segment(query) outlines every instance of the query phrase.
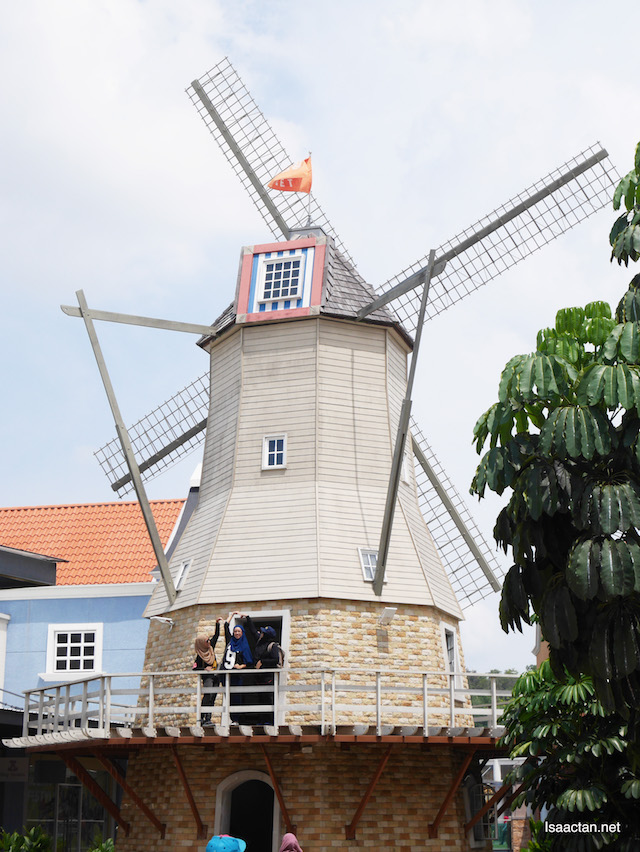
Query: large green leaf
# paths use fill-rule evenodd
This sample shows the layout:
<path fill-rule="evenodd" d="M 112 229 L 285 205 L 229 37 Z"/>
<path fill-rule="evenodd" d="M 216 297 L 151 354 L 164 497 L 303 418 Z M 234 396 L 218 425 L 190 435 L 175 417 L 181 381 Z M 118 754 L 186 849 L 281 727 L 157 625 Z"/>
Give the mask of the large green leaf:
<path fill-rule="evenodd" d="M 613 665 L 611 655 L 611 624 L 608 615 L 603 614 L 598 621 L 592 633 L 589 648 L 589 652 L 595 674 L 605 682 L 607 682 L 613 677 Z M 597 680 L 594 679 L 594 686 L 598 687 Z"/>
<path fill-rule="evenodd" d="M 566 578 L 571 591 L 582 600 L 590 600 L 597 594 L 599 586 L 600 548 L 599 543 L 590 539 L 577 543 L 570 551 L 567 562 Z"/>
<path fill-rule="evenodd" d="M 606 539 L 601 544 L 601 567 L 600 576 L 603 592 L 608 599 L 620 596 L 627 596 L 633 591 L 635 583 L 635 575 L 629 560 L 625 542 Z"/>
<path fill-rule="evenodd" d="M 581 405 L 596 406 L 603 402 L 608 409 L 614 410 L 620 406 L 628 410 L 640 406 L 640 374 L 638 366 L 621 363 L 617 364 L 606 364 L 594 363 L 585 370 L 579 381 L 576 393 L 578 401 Z"/>
<path fill-rule="evenodd" d="M 596 534 L 610 535 L 618 531 L 625 532 L 640 525 L 640 489 L 636 483 L 631 481 L 601 482 L 593 480 L 586 482 L 582 496 L 579 517 L 583 528 L 589 528 Z"/>
<path fill-rule="evenodd" d="M 613 622 L 613 653 L 616 673 L 619 678 L 626 676 L 635 671 L 638 665 L 638 650 L 636 638 L 637 627 L 633 618 L 624 611 L 620 611 Z"/>
<path fill-rule="evenodd" d="M 604 301 L 600 301 L 596 300 L 587 304 L 584 309 L 585 316 L 589 319 L 603 318 L 608 319 L 612 319 L 612 312 L 610 304 Z"/>
<path fill-rule="evenodd" d="M 605 343 L 616 324 L 614 319 L 603 317 L 595 317 L 586 321 L 586 337 L 588 342 L 596 346 L 601 346 Z"/>
<path fill-rule="evenodd" d="M 556 329 L 560 334 L 565 333 L 571 334 L 581 340 L 585 331 L 585 312 L 583 308 L 579 307 L 560 309 L 556 314 Z"/>
<path fill-rule="evenodd" d="M 602 455 L 609 454 L 611 446 L 610 424 L 606 417 L 595 407 L 562 406 L 551 412 L 540 433 L 540 448 L 545 455 L 556 454 L 562 458 L 592 458 L 595 451 Z"/>
<path fill-rule="evenodd" d="M 619 342 L 619 350 L 624 360 L 630 363 L 637 363 L 640 355 L 640 332 L 638 323 L 634 322 L 624 322 Z"/>

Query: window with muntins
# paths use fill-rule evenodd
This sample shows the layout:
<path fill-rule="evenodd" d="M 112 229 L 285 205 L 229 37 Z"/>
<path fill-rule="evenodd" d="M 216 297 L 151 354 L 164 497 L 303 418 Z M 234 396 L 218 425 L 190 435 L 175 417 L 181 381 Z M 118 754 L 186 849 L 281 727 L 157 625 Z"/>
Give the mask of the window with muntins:
<path fill-rule="evenodd" d="M 302 306 L 302 301 L 305 263 L 304 258 L 300 253 L 286 255 L 279 255 L 262 258 L 261 277 L 261 285 L 259 289 L 258 306 L 258 311 L 277 310 L 285 310 Z"/>
<path fill-rule="evenodd" d="M 378 551 L 374 550 L 359 548 L 359 553 L 363 575 L 365 580 L 370 582 L 374 581 L 377 562 Z"/>
<path fill-rule="evenodd" d="M 282 468 L 286 467 L 286 435 L 276 435 L 272 436 L 265 436 L 263 440 L 263 452 L 262 465 L 263 469 L 269 469 Z"/>
<path fill-rule="evenodd" d="M 55 671 L 60 672 L 67 672 L 92 671 L 96 670 L 96 630 L 67 630 L 55 632 Z"/>

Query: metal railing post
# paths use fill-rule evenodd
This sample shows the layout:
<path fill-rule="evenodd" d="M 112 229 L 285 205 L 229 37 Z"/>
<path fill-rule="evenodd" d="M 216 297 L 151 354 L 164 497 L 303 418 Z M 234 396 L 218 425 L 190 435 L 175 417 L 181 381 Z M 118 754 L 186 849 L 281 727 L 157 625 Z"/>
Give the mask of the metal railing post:
<path fill-rule="evenodd" d="M 51 726 L 53 731 L 57 731 L 60 726 L 59 719 L 60 697 L 60 686 L 55 686 L 54 710 L 53 712 L 54 716 L 52 726 Z"/>
<path fill-rule="evenodd" d="M 154 723 L 154 709 L 155 711 L 154 702 L 154 674 L 151 673 L 149 676 L 149 688 L 148 711 L 148 726 L 153 729 Z"/>
<path fill-rule="evenodd" d="M 200 723 L 202 716 L 202 678 L 199 674 L 196 677 L 196 724 Z"/>
<path fill-rule="evenodd" d="M 230 725 L 230 674 L 228 670 L 225 670 L 225 692 L 224 725 L 229 728 Z"/>
<path fill-rule="evenodd" d="M 279 701 L 280 679 L 280 672 L 278 669 L 274 669 L 273 702 L 273 723 L 277 728 L 279 724 Z"/>
<path fill-rule="evenodd" d="M 321 672 L 320 687 L 320 699 L 321 721 L 321 733 L 323 736 L 326 732 L 326 710 L 325 687 L 325 671 L 324 668 Z"/>
<path fill-rule="evenodd" d="M 80 717 L 80 727 L 83 728 L 87 726 L 88 710 L 88 681 L 84 680 L 82 687 L 81 712 Z"/>
<path fill-rule="evenodd" d="M 331 690 L 332 690 L 331 704 L 332 708 L 332 729 L 331 733 L 335 734 L 337 728 L 336 719 L 336 675 L 335 670 L 332 670 Z"/>
<path fill-rule="evenodd" d="M 449 689 L 450 711 L 450 727 L 453 728 L 455 727 L 455 673 L 449 673 Z"/>
<path fill-rule="evenodd" d="M 66 683 L 64 694 L 64 703 L 63 722 L 64 720 L 63 728 L 70 728 L 70 685 Z"/>
<path fill-rule="evenodd" d="M 381 714 L 382 710 L 381 705 L 381 672 L 376 670 L 376 733 L 379 737 L 381 734 Z"/>
<path fill-rule="evenodd" d="M 22 736 L 29 736 L 29 725 L 30 707 L 30 703 L 31 691 L 25 691 L 23 720 L 22 731 Z"/>
<path fill-rule="evenodd" d="M 38 706 L 37 733 L 41 734 L 43 733 L 44 711 L 44 690 L 40 691 Z"/>
<path fill-rule="evenodd" d="M 105 696 L 104 698 L 105 702 L 104 727 L 108 730 L 110 730 L 111 724 L 111 698 L 112 694 L 111 683 L 111 675 L 106 676 L 105 689 Z"/>
<path fill-rule="evenodd" d="M 491 693 L 491 723 L 492 727 L 497 727 L 497 684 L 495 676 L 490 679 Z"/>
<path fill-rule="evenodd" d="M 424 672 L 422 677 L 423 681 L 422 689 L 423 693 L 423 735 L 426 736 L 428 735 L 428 683 L 427 685 L 428 678 L 428 674 Z"/>

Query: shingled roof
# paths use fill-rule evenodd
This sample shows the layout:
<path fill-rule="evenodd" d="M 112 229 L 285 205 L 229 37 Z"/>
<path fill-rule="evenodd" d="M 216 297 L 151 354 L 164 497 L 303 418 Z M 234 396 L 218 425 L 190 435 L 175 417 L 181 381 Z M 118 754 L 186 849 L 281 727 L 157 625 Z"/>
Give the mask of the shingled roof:
<path fill-rule="evenodd" d="M 52 553 L 68 562 L 57 564 L 56 585 L 102 584 L 148 582 L 156 562 L 138 502 L 115 502 L 88 504 L 0 508 L 0 545 L 38 553 Z M 185 500 L 163 500 L 150 502 L 162 542 L 166 547 Z"/>

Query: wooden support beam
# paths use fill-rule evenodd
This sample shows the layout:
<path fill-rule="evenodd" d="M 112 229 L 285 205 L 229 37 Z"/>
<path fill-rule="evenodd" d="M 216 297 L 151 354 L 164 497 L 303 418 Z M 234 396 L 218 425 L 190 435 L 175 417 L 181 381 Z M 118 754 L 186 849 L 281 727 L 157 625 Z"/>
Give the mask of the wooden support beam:
<path fill-rule="evenodd" d="M 484 816 L 496 802 L 503 798 L 504 794 L 513 786 L 509 783 L 506 783 L 498 789 L 476 813 L 473 817 L 464 827 L 465 834 L 466 833 L 471 830 L 479 820 L 483 818 Z"/>
<path fill-rule="evenodd" d="M 186 796 L 190 806 L 197 828 L 197 839 L 206 839 L 208 831 L 208 826 L 202 822 L 196 803 L 194 798 L 185 772 L 179 757 L 175 744 L 171 749 L 175 765 L 184 788 Z"/>
<path fill-rule="evenodd" d="M 166 824 L 160 821 L 132 788 L 124 776 L 112 762 L 110 759 L 97 754 L 97 759 L 106 770 L 110 774 L 123 790 L 127 794 L 134 804 L 154 826 L 158 831 L 163 840 L 166 834 Z"/>
<path fill-rule="evenodd" d="M 127 836 L 130 834 L 130 823 L 124 820 L 117 806 L 83 766 L 73 757 L 62 752 L 58 755 L 68 768 L 73 772 L 83 785 L 91 794 L 108 812 Z"/>
<path fill-rule="evenodd" d="M 265 746 L 261 744 L 261 748 L 264 756 L 268 771 L 280 808 L 288 833 L 296 834 L 296 827 L 291 821 L 282 793 L 279 783 L 269 756 Z"/>
<path fill-rule="evenodd" d="M 465 832 L 469 831 L 485 814 L 494 804 L 502 799 L 507 791 L 514 786 L 510 783 L 504 783 L 465 826 Z M 497 815 L 501 815 L 510 805 L 513 800 L 523 789 L 523 785 L 520 785 L 504 802 Z M 523 766 L 531 763 L 532 758 L 527 758 Z"/>
<path fill-rule="evenodd" d="M 350 840 L 355 839 L 357 826 L 364 811 L 373 793 L 391 754 L 393 744 L 389 745 L 381 759 L 375 772 L 350 824 L 345 827 L 346 839 Z"/>
<path fill-rule="evenodd" d="M 498 810 L 497 815 L 500 816 L 503 812 L 509 808 L 514 800 L 523 790 L 527 782 L 525 781 L 509 796 L 505 800 L 502 805 Z"/>
<path fill-rule="evenodd" d="M 429 824 L 428 835 L 430 839 L 436 838 L 438 834 L 439 826 L 448 808 L 465 776 L 473 758 L 475 753 L 475 749 L 467 753 L 459 771 L 453 780 L 450 788 L 433 822 Z"/>

